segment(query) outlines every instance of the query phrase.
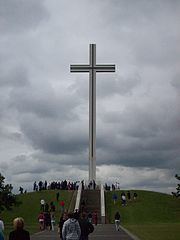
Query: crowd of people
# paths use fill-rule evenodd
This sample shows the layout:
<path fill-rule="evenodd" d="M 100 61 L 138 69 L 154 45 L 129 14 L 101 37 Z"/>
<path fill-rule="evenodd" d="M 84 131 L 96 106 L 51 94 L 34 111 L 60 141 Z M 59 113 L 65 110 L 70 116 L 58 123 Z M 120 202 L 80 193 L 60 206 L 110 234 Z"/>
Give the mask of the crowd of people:
<path fill-rule="evenodd" d="M 107 191 L 113 190 L 112 191 L 116 190 L 120 190 L 120 185 L 117 181 L 115 184 L 113 183 L 110 185 L 109 186 L 106 182 L 104 185 L 104 189 Z"/>
<path fill-rule="evenodd" d="M 84 211 L 81 215 L 78 211 L 73 212 L 69 212 L 69 214 L 66 210 L 62 212 L 62 213 L 58 223 L 58 232 L 60 239 L 67 239 L 80 240 L 78 239 L 84 240 L 88 240 L 88 235 L 92 232 L 94 231 L 94 227 L 92 223 L 92 215 L 88 214 L 88 216 Z M 53 212 L 41 212 L 38 217 L 39 224 L 40 226 L 40 230 L 45 230 L 54 231 L 55 221 L 55 216 Z"/>
<path fill-rule="evenodd" d="M 50 190 L 77 190 L 79 185 L 79 181 L 77 181 L 73 182 L 65 180 L 63 181 L 53 181 L 49 183 L 45 180 L 46 181 L 41 181 L 37 182 L 35 181 L 33 185 L 33 191 Z"/>
<path fill-rule="evenodd" d="M 76 210 L 75 212 L 69 212 L 65 211 L 63 211 L 59 219 L 58 224 L 58 232 L 60 239 L 67 240 L 88 240 L 88 235 L 94 231 L 94 227 L 92 223 L 92 215 L 91 213 L 87 215 L 85 212 L 81 213 Z M 13 224 L 14 230 L 9 233 L 9 240 L 30 240 L 30 235 L 28 231 L 24 229 L 24 219 L 20 217 L 13 219 Z M 40 225 L 40 230 L 46 230 L 53 231 L 55 230 L 54 225 L 55 227 L 55 212 L 51 211 L 44 211 L 46 212 L 42 212 L 38 215 L 39 227 Z M 0 240 L 5 240 L 3 232 L 4 230 L 4 224 L 1 218 L 0 220 Z M 97 226 L 97 221 L 96 224 Z"/>

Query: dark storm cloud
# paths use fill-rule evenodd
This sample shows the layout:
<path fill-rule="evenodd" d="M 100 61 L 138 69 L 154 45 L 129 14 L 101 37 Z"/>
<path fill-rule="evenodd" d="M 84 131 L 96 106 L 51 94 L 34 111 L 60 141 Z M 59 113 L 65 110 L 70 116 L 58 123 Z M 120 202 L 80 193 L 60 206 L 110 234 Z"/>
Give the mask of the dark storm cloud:
<path fill-rule="evenodd" d="M 31 141 L 33 146 L 37 149 L 41 149 L 45 152 L 55 154 L 59 154 L 61 153 L 68 154 L 80 151 L 87 148 L 87 144 L 88 138 L 84 132 L 81 128 L 82 126 L 79 121 L 77 122 L 68 122 L 67 124 L 63 121 L 53 120 L 49 121 L 44 119 L 38 119 L 32 115 L 25 115 L 21 120 L 21 129 L 27 138 Z"/>
<path fill-rule="evenodd" d="M 37 85 L 30 86 L 21 88 L 15 88 L 11 93 L 11 99 L 10 108 L 15 107 L 22 118 L 19 119 L 21 130 L 26 137 L 30 140 L 35 149 L 41 149 L 45 152 L 54 154 L 63 153 L 69 153 L 76 152 L 85 148 L 87 148 L 87 142 L 86 137 L 87 131 L 84 132 L 85 129 L 81 129 L 82 125 L 78 116 L 75 110 L 79 103 L 79 98 L 75 96 L 73 92 L 69 92 L 69 95 L 64 92 L 61 93 L 60 96 L 56 96 L 54 90 L 49 86 L 44 84 L 43 86 Z"/>
<path fill-rule="evenodd" d="M 44 6 L 44 1 L 40 0 L 39 1 L 33 0 L 0 0 L 0 31 L 1 33 L 5 33 L 16 34 L 27 30 L 28 29 L 36 28 L 37 26 L 42 20 L 47 19 L 48 15 L 48 13 Z"/>

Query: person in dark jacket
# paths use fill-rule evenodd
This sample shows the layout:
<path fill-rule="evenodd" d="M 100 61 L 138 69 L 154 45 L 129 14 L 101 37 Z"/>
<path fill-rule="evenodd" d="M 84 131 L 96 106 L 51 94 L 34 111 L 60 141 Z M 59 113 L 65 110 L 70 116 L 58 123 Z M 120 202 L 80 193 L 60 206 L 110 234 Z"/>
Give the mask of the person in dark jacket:
<path fill-rule="evenodd" d="M 24 219 L 19 217 L 17 219 L 16 217 L 13 221 L 14 229 L 14 231 L 10 232 L 9 236 L 9 240 L 30 240 L 30 235 L 28 231 L 24 230 Z"/>
<path fill-rule="evenodd" d="M 117 211 L 115 215 L 115 223 L 116 231 L 119 231 L 120 227 L 120 213 Z"/>
<path fill-rule="evenodd" d="M 60 235 L 60 239 L 62 239 L 62 231 L 64 222 L 68 219 L 66 218 L 68 218 L 67 213 L 63 213 L 61 217 L 60 218 L 58 227 L 58 231 Z"/>
<path fill-rule="evenodd" d="M 94 231 L 94 226 L 88 221 L 85 213 L 82 213 L 82 217 L 80 220 L 79 218 L 79 222 L 81 230 L 81 235 L 80 240 L 88 240 L 88 235 Z"/>

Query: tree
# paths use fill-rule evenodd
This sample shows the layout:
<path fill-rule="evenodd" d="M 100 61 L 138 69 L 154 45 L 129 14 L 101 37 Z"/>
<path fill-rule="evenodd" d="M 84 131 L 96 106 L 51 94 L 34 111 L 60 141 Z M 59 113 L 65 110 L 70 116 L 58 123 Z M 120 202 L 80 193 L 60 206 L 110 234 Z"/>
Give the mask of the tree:
<path fill-rule="evenodd" d="M 176 192 L 172 192 L 172 194 L 176 197 L 180 197 L 180 184 L 177 184 L 176 190 L 178 191 Z M 180 175 L 176 174 L 175 177 L 177 180 L 180 180 Z"/>
<path fill-rule="evenodd" d="M 18 202 L 16 197 L 12 192 L 13 187 L 12 186 L 11 184 L 5 184 L 4 181 L 5 177 L 1 175 L 1 172 L 0 175 L 0 212 L 4 211 L 6 209 L 11 210 L 13 206 L 17 205 L 21 202 Z"/>

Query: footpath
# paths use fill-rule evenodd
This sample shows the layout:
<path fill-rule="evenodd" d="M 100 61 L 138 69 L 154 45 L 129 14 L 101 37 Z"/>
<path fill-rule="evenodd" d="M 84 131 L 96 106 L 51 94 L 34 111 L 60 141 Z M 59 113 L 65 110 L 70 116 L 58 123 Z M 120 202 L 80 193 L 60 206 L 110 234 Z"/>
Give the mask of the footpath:
<path fill-rule="evenodd" d="M 122 228 L 118 231 L 115 230 L 115 226 L 112 224 L 100 224 L 96 226 L 95 225 L 95 229 L 93 233 L 89 235 L 89 240 L 129 240 L 137 240 L 139 239 L 135 237 L 128 233 Z M 57 229 L 54 230 L 56 231 L 43 231 L 35 234 L 31 236 L 31 240 L 60 240 L 59 234 L 57 233 Z"/>

